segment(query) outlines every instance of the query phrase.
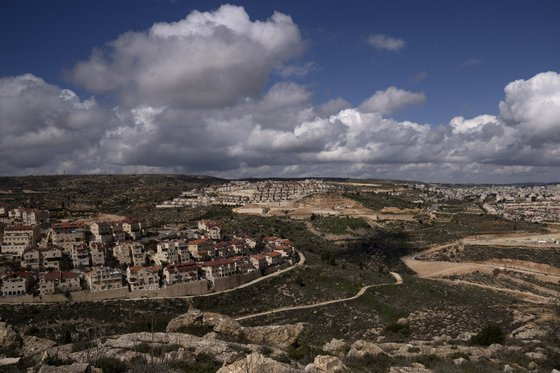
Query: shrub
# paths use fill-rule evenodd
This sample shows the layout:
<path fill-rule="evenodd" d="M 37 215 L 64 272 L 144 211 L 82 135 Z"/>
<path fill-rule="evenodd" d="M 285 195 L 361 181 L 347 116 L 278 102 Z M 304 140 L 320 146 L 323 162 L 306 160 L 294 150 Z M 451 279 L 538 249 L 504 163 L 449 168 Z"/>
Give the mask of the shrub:
<path fill-rule="evenodd" d="M 404 336 L 409 336 L 411 332 L 410 330 L 410 326 L 407 324 L 401 324 L 395 322 L 388 324 L 384 329 L 384 333 L 389 334 L 398 334 Z"/>
<path fill-rule="evenodd" d="M 488 324 L 478 333 L 476 335 L 472 336 L 469 342 L 471 345 L 488 346 L 495 343 L 503 343 L 505 340 L 505 333 L 499 325 L 495 324 Z"/>
<path fill-rule="evenodd" d="M 128 370 L 128 365 L 124 362 L 116 358 L 110 357 L 105 357 L 98 360 L 94 365 L 97 367 L 102 369 L 103 373 L 124 373 Z"/>

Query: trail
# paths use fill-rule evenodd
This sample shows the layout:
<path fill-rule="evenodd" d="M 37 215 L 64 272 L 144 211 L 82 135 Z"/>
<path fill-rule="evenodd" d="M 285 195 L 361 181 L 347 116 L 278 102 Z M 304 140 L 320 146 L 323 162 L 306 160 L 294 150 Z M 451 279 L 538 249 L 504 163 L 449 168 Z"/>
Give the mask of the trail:
<path fill-rule="evenodd" d="M 354 300 L 360 297 L 369 289 L 375 287 L 390 285 L 398 285 L 403 283 L 402 277 L 398 273 L 390 272 L 393 277 L 395 278 L 396 282 L 392 283 L 376 284 L 368 285 L 361 288 L 354 296 L 346 298 L 342 298 L 311 304 L 295 306 L 291 306 L 278 308 L 271 310 L 253 314 L 237 317 L 236 320 L 239 321 L 257 317 L 262 316 L 283 312 L 294 310 L 307 309 L 315 308 L 338 303 Z"/>

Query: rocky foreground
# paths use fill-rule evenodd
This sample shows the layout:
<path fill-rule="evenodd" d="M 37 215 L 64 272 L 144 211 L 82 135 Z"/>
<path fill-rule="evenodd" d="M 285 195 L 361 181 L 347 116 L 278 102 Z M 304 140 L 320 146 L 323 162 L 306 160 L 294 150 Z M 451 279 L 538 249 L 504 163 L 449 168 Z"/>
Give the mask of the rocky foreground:
<path fill-rule="evenodd" d="M 215 313 L 191 310 L 170 321 L 165 332 L 139 332 L 100 338 L 91 341 L 60 345 L 47 339 L 23 335 L 10 325 L 0 321 L 0 371 L 5 372 L 183 372 L 258 373 L 302 372 L 315 373 L 323 372 L 386 371 L 393 373 L 447 371 L 479 371 L 477 367 L 484 367 L 484 371 L 521 372 L 559 372 L 551 365 L 560 354 L 560 347 L 546 344 L 543 339 L 547 332 L 530 320 L 509 335 L 507 345 L 493 344 L 487 347 L 473 346 L 467 343 L 473 333 L 464 333 L 456 338 L 439 338 L 435 340 L 409 340 L 405 342 L 391 342 L 380 336 L 374 341 L 333 339 L 318 349 L 306 348 L 304 338 L 305 324 L 246 327 L 228 316 Z M 400 319 L 397 323 L 406 327 L 408 319 Z M 436 367 L 428 367 L 427 361 L 437 361 Z"/>

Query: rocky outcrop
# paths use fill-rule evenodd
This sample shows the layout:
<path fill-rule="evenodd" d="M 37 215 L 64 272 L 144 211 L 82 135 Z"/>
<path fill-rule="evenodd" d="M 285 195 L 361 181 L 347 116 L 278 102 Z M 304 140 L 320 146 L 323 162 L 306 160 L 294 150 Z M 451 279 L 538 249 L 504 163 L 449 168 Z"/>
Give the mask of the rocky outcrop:
<path fill-rule="evenodd" d="M 270 358 L 266 357 L 259 353 L 252 353 L 237 361 L 229 365 L 223 367 L 218 370 L 217 373 L 264 373 L 262 372 L 271 373 L 301 373 L 306 372 L 302 369 L 293 367 L 287 364 L 281 363 Z"/>
<path fill-rule="evenodd" d="M 349 370 L 343 362 L 338 358 L 334 356 L 324 355 L 317 355 L 315 358 L 313 363 L 306 366 L 305 371 L 311 373 L 334 373 L 349 372 Z"/>
<path fill-rule="evenodd" d="M 188 328 L 195 326 L 203 326 L 203 312 L 195 309 L 191 309 L 186 313 L 176 317 L 171 320 L 168 324 L 166 330 L 168 332 L 179 332 Z"/>
<path fill-rule="evenodd" d="M 297 323 L 299 324 L 285 325 L 259 326 L 260 327 L 243 327 L 242 330 L 246 340 L 251 343 L 265 345 L 278 348 L 284 350 L 286 350 L 295 343 L 304 328 L 304 323 Z"/>
<path fill-rule="evenodd" d="M 350 350 L 348 345 L 344 340 L 340 339 L 333 338 L 331 341 L 326 343 L 323 347 L 323 351 L 327 352 L 333 355 L 341 358 L 345 357 L 346 353 Z"/>
<path fill-rule="evenodd" d="M 0 350 L 7 351 L 12 351 L 16 350 L 20 348 L 22 344 L 22 339 L 18 332 L 10 325 L 5 322 L 0 322 Z"/>
<path fill-rule="evenodd" d="M 390 367 L 389 372 L 390 373 L 429 373 L 434 372 L 430 369 L 425 368 L 422 364 L 421 364 L 416 363 L 409 367 Z"/>
<path fill-rule="evenodd" d="M 256 344 L 265 345 L 285 350 L 289 348 L 297 339 L 303 330 L 304 326 L 302 323 L 290 325 L 282 325 L 251 327 L 243 327 L 235 320 L 228 316 L 216 313 L 208 312 L 202 312 L 198 310 L 189 310 L 188 312 L 173 319 L 169 323 L 166 329 L 167 332 L 183 332 L 187 333 L 194 328 L 201 330 L 205 328 L 218 334 L 218 335 L 230 337 L 235 340 Z"/>
<path fill-rule="evenodd" d="M 358 340 L 353 343 L 347 356 L 355 358 L 362 358 L 366 355 L 370 355 L 375 356 L 385 354 L 385 351 L 376 344 L 371 342 L 369 342 L 362 340 Z"/>
<path fill-rule="evenodd" d="M 20 352 L 25 359 L 31 361 L 35 363 L 39 363 L 43 356 L 44 352 L 55 346 L 56 342 L 48 339 L 31 336 L 23 336 L 23 344 L 21 348 Z"/>

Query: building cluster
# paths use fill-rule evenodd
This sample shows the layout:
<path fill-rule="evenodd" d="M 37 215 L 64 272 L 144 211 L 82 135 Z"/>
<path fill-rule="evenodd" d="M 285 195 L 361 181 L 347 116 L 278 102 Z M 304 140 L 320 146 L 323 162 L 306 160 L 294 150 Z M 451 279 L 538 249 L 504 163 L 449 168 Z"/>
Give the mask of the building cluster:
<path fill-rule="evenodd" d="M 328 191 L 334 188 L 334 186 L 321 180 L 308 179 L 299 181 L 277 181 L 269 180 L 253 182 L 245 181 L 232 181 L 225 184 L 215 185 L 208 186 L 204 188 L 183 192 L 180 197 L 177 197 L 170 201 L 166 201 L 156 207 L 161 208 L 186 207 L 193 207 L 216 204 L 223 205 L 268 204 L 280 204 L 309 195 Z"/>
<path fill-rule="evenodd" d="M 265 249 L 256 251 L 257 241 L 250 237 L 233 236 L 229 239 L 223 239 L 220 223 L 208 220 L 200 220 L 195 228 L 176 232 L 171 238 L 157 238 L 155 249 L 147 249 L 143 239 L 146 227 L 140 220 L 127 219 L 119 222 L 93 222 L 89 224 L 78 222 L 63 222 L 49 223 L 48 217 L 39 224 L 29 224 L 31 220 L 11 220 L 8 209 L 4 207 L 0 212 L 4 220 L 1 238 L 2 245 L 0 255 L 4 264 L 0 269 L 0 296 L 41 295 L 60 293 L 69 295 L 72 291 L 85 290 L 93 292 L 127 288 L 131 291 L 140 290 L 152 290 L 192 281 L 207 280 L 211 289 L 217 279 L 233 275 L 257 272 L 286 263 L 293 263 L 299 259 L 291 241 L 275 237 L 267 237 L 261 246 Z"/>
<path fill-rule="evenodd" d="M 412 184 L 408 185 L 420 191 L 424 200 L 434 202 L 444 202 L 454 200 L 466 200 L 477 201 L 487 213 L 501 216 L 507 219 L 535 222 L 560 222 L 560 184 L 536 185 L 467 185 L 455 186 L 435 184 Z"/>

